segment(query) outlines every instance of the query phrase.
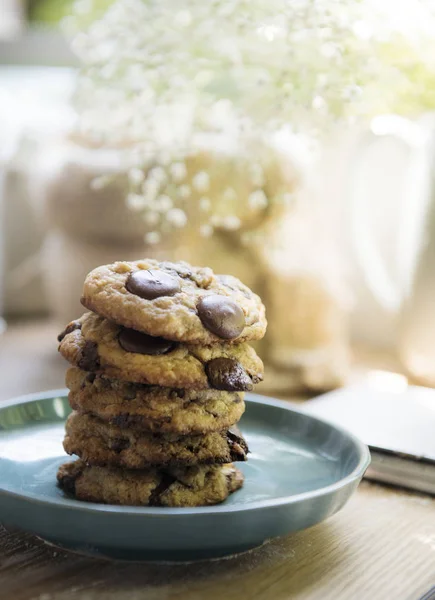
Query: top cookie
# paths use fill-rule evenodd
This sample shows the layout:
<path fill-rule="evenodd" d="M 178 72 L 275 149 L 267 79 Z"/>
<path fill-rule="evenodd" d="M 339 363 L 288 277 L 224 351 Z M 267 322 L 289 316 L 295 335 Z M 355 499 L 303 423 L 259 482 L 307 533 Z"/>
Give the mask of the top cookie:
<path fill-rule="evenodd" d="M 170 340 L 207 345 L 225 342 L 240 342 L 262 339 L 266 329 L 265 310 L 260 298 L 236 278 L 228 275 L 215 275 L 210 268 L 193 267 L 184 262 L 174 263 L 145 259 L 134 262 L 118 262 L 96 268 L 87 275 L 84 285 L 82 304 L 89 309 L 125 327 Z"/>

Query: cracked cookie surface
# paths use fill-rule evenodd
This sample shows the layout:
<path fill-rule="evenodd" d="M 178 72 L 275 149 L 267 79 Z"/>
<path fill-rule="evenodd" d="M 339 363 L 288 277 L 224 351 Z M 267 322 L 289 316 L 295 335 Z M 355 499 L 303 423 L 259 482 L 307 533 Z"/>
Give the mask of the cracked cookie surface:
<path fill-rule="evenodd" d="M 230 427 L 241 418 L 245 407 L 242 392 L 227 392 L 210 389 L 198 391 L 136 384 L 110 378 L 73 367 L 67 370 L 66 385 L 70 389 L 69 402 L 72 408 L 81 412 L 94 414 L 102 420 L 118 426 L 153 432 L 167 432 L 183 434 L 221 431 Z"/>
<path fill-rule="evenodd" d="M 159 434 L 137 431 L 130 428 L 123 428 L 103 422 L 92 415 L 73 412 L 66 421 L 66 434 L 63 445 L 67 454 L 75 454 L 89 464 L 103 466 L 108 465 L 133 469 L 143 469 L 152 466 L 189 466 L 197 464 L 223 463 L 246 460 L 248 449 L 246 442 L 237 429 L 220 432 L 212 432 L 199 435 Z"/>
<path fill-rule="evenodd" d="M 164 470 L 151 469 L 144 471 L 134 471 L 109 467 L 90 466 L 80 459 L 60 466 L 57 475 L 59 486 L 78 500 L 108 504 L 145 506 L 191 507 L 218 504 L 243 485 L 243 474 L 232 464 L 213 466 L 196 466 L 183 469 L 175 468 Z"/>
<path fill-rule="evenodd" d="M 215 275 L 210 268 L 194 267 L 184 262 L 161 262 L 149 259 L 132 262 L 118 262 L 96 268 L 88 274 L 84 283 L 82 303 L 85 307 L 125 327 L 155 336 L 177 341 L 206 345 L 227 342 L 240 342 L 262 339 L 266 329 L 265 310 L 260 298 L 236 278 L 228 275 Z"/>
<path fill-rule="evenodd" d="M 213 388 L 232 392 L 237 391 L 251 390 L 254 384 L 262 380 L 264 368 L 262 362 L 252 347 L 247 344 L 216 344 L 209 346 L 179 343 L 152 337 L 120 326 L 94 313 L 85 313 L 82 317 L 70 323 L 59 337 L 60 344 L 59 351 L 71 364 L 87 371 L 100 372 L 111 378 L 139 383 L 188 389 L 200 389 Z"/>

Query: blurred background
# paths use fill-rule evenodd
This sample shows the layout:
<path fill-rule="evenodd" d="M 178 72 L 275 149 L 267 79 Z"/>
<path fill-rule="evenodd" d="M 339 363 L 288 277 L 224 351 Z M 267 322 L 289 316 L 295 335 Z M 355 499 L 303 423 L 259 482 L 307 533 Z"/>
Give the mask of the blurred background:
<path fill-rule="evenodd" d="M 85 273 L 99 264 L 148 256 L 182 259 L 236 275 L 261 295 L 268 310 L 269 333 L 258 349 L 268 368 L 263 392 L 284 395 L 322 392 L 345 384 L 357 364 L 382 355 L 382 364 L 403 372 L 414 382 L 435 386 L 435 196 L 434 192 L 435 90 L 435 3 L 428 0 L 383 0 L 259 1 L 227 0 L 177 2 L 169 0 L 0 0 L 0 311 L 4 333 L 0 339 L 2 375 L 18 373 L 3 390 L 4 395 L 62 385 L 64 367 L 56 355 L 55 333 L 83 311 L 78 302 Z"/>

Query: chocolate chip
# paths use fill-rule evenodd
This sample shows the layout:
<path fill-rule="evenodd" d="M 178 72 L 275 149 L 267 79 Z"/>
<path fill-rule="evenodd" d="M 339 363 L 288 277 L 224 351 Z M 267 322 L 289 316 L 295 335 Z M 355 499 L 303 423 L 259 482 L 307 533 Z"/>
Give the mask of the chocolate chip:
<path fill-rule="evenodd" d="M 81 385 L 81 389 L 84 389 L 88 384 L 92 385 L 94 382 L 96 378 L 96 373 L 92 372 L 90 372 L 86 374 L 86 375 L 83 379 Z"/>
<path fill-rule="evenodd" d="M 159 337 L 154 337 L 132 329 L 122 328 L 119 334 L 118 339 L 120 346 L 127 352 L 150 355 L 159 355 L 168 353 L 175 348 L 176 344 L 175 342 Z"/>
<path fill-rule="evenodd" d="M 133 384 L 126 384 L 124 389 L 123 392 L 123 399 L 128 400 L 133 400 L 136 398 L 137 394 L 137 388 L 138 387 Z"/>
<path fill-rule="evenodd" d="M 140 383 L 136 383 L 134 384 L 135 388 L 136 388 L 140 390 L 144 393 L 148 393 L 152 392 L 152 390 L 156 388 L 156 386 L 152 384 Z"/>
<path fill-rule="evenodd" d="M 220 357 L 209 361 L 206 365 L 206 372 L 211 387 L 222 390 L 231 391 L 235 391 L 252 390 L 253 387 L 251 379 L 241 364 L 236 360 L 229 358 Z"/>
<path fill-rule="evenodd" d="M 147 300 L 151 300 L 163 296 L 172 296 L 180 291 L 180 285 L 178 280 L 165 272 L 160 270 L 151 269 L 149 270 L 139 270 L 130 273 L 126 283 L 126 288 L 129 292 Z"/>
<path fill-rule="evenodd" d="M 172 389 L 169 394 L 169 397 L 172 399 L 178 399 L 176 398 L 183 399 L 185 396 L 185 390 L 179 389 Z"/>
<path fill-rule="evenodd" d="M 108 443 L 109 448 L 114 451 L 118 453 L 122 452 L 121 451 L 130 447 L 130 442 L 128 439 L 124 438 L 117 438 L 110 440 Z"/>
<path fill-rule="evenodd" d="M 71 321 L 67 326 L 58 336 L 57 338 L 58 342 L 60 342 L 64 339 L 66 335 L 77 329 L 81 329 L 81 323 L 78 321 Z"/>
<path fill-rule="evenodd" d="M 109 423 L 117 426 L 122 428 L 126 428 L 127 427 L 131 424 L 130 417 L 128 414 L 123 413 L 112 417 L 109 421 Z"/>
<path fill-rule="evenodd" d="M 160 482 L 154 489 L 151 494 L 149 500 L 149 506 L 161 506 L 161 497 L 164 492 L 168 490 L 168 489 L 177 479 L 168 473 L 164 473 Z"/>
<path fill-rule="evenodd" d="M 95 371 L 99 369 L 100 363 L 98 353 L 98 345 L 94 342 L 90 341 L 86 341 L 82 350 L 81 355 L 78 361 L 77 366 L 83 370 L 88 371 Z"/>
<path fill-rule="evenodd" d="M 245 461 L 247 458 L 246 456 L 249 451 L 248 446 L 239 429 L 234 426 L 227 431 L 227 438 L 229 446 L 230 446 L 231 460 Z"/>
<path fill-rule="evenodd" d="M 221 295 L 206 295 L 201 298 L 197 305 L 198 314 L 204 327 L 221 338 L 226 339 L 233 339 L 238 337 L 242 332 L 245 326 L 245 319 L 243 311 L 238 304 L 229 298 Z"/>
<path fill-rule="evenodd" d="M 58 482 L 60 487 L 67 493 L 73 496 L 75 495 L 75 487 L 77 476 L 72 476 L 64 475 L 58 477 Z"/>

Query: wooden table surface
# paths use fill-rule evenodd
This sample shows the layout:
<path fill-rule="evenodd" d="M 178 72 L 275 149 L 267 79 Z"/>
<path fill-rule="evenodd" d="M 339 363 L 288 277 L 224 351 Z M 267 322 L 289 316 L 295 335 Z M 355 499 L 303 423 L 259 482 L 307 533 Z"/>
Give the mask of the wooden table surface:
<path fill-rule="evenodd" d="M 414 494 L 363 482 L 355 495 L 342 511 L 325 522 L 310 529 L 272 542 L 247 554 L 229 559 L 182 565 L 133 564 L 92 559 L 74 555 L 53 548 L 31 535 L 0 527 L 0 598 L 7 600 L 191 600 L 248 600 L 417 600 L 435 585 L 435 500 L 427 496 Z M 57 328 L 44 322 L 12 325 L 0 339 L 0 357 L 1 377 L 0 400 L 24 393 L 63 386 L 65 364 L 56 354 L 54 341 Z"/>

